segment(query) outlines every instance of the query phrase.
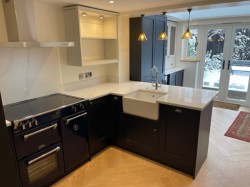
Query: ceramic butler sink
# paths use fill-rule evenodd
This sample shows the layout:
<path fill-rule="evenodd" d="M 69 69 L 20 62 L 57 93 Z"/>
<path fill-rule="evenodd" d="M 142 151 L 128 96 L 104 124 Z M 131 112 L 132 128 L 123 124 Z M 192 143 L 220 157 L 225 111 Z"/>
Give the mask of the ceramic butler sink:
<path fill-rule="evenodd" d="M 159 104 L 155 101 L 159 98 L 163 96 L 168 93 L 158 91 L 156 90 L 139 90 L 134 92 L 133 92 L 123 96 L 123 111 L 126 113 L 142 117 L 147 118 L 154 120 L 158 120 L 159 116 Z"/>

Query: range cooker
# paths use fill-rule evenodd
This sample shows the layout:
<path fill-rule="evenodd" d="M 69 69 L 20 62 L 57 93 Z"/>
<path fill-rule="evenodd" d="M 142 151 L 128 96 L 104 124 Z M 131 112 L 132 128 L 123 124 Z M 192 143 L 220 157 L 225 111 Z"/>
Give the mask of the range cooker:
<path fill-rule="evenodd" d="M 53 182 L 80 165 L 90 160 L 89 152 L 88 137 L 87 106 L 87 101 L 83 99 L 62 94 L 52 94 L 52 95 L 41 97 L 3 106 L 4 108 L 5 118 L 12 122 L 11 130 L 13 143 L 21 184 L 23 186 L 45 186 Z"/>

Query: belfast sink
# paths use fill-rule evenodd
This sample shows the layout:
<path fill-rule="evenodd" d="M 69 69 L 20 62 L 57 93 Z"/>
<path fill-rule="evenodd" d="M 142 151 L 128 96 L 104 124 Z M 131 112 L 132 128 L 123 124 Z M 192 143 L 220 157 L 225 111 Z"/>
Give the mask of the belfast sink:
<path fill-rule="evenodd" d="M 158 120 L 159 116 L 159 104 L 155 101 L 159 98 L 167 94 L 168 93 L 158 91 L 156 90 L 140 90 L 133 92 L 123 96 L 123 111 L 126 113 L 142 117 L 154 120 Z"/>

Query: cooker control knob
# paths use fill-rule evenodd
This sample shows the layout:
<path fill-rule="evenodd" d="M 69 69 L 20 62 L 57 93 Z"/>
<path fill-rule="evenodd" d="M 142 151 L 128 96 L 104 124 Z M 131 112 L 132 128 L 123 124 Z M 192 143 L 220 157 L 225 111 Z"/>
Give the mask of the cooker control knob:
<path fill-rule="evenodd" d="M 28 121 L 24 124 L 30 127 L 29 128 L 33 127 L 32 126 L 32 125 L 31 121 Z"/>
<path fill-rule="evenodd" d="M 26 129 L 26 125 L 22 122 L 20 122 L 19 124 L 19 128 L 20 126 L 24 131 Z"/>
<path fill-rule="evenodd" d="M 33 126 L 37 126 L 38 124 L 37 120 L 36 119 L 32 119 L 31 123 Z"/>
<path fill-rule="evenodd" d="M 74 106 L 72 106 L 71 109 L 73 112 L 77 112 L 77 108 Z"/>
<path fill-rule="evenodd" d="M 80 103 L 79 106 L 79 108 L 83 110 L 84 108 L 85 110 L 85 107 L 83 103 Z"/>

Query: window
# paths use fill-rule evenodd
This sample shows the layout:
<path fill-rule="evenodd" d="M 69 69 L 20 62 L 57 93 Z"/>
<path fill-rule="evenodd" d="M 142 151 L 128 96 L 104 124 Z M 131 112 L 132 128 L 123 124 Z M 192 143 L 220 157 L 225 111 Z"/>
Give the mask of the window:
<path fill-rule="evenodd" d="M 198 58 L 198 37 L 199 29 L 197 28 L 190 28 L 190 32 L 192 33 L 192 38 L 187 40 L 183 40 L 182 43 L 183 41 L 183 45 L 182 58 L 184 60 L 191 61 L 199 59 Z"/>
<path fill-rule="evenodd" d="M 190 31 L 192 34 L 192 39 L 189 39 L 188 42 L 187 53 L 187 57 L 194 58 L 196 58 L 197 51 L 198 41 L 198 29 L 190 29 Z"/>

